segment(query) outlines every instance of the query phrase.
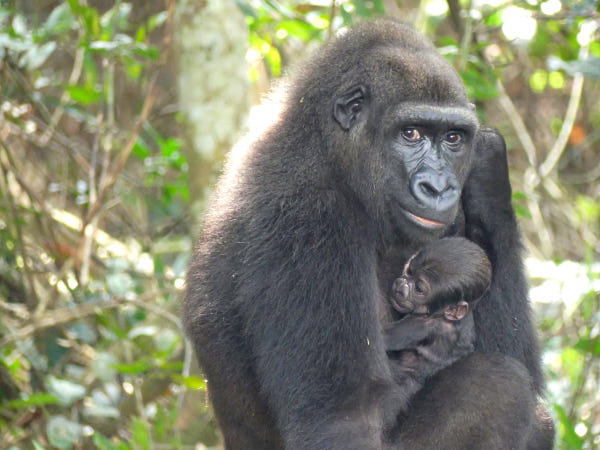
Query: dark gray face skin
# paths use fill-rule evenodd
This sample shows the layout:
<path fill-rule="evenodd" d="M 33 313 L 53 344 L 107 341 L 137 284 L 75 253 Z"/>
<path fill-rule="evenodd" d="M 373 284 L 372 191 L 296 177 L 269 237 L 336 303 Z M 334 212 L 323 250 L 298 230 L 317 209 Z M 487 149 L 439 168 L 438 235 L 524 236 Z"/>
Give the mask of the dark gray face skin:
<path fill-rule="evenodd" d="M 419 104 L 409 101 L 401 103 L 388 112 L 388 118 L 383 124 L 383 145 L 376 148 L 380 155 L 382 166 L 386 167 L 383 206 L 387 220 L 394 228 L 419 240 L 440 236 L 455 219 L 460 203 L 461 190 L 471 165 L 472 142 L 478 127 L 477 119 L 469 107 Z M 334 117 L 342 129 L 350 132 L 371 113 L 368 88 L 361 85 L 352 88 L 337 99 L 334 108 Z"/>

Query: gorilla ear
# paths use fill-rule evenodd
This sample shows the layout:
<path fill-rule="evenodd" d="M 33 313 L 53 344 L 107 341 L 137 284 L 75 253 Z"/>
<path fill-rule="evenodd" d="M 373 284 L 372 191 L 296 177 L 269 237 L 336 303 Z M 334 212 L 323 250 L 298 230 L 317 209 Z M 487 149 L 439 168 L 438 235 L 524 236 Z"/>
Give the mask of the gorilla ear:
<path fill-rule="evenodd" d="M 335 101 L 333 113 L 335 119 L 344 130 L 348 131 L 356 122 L 359 118 L 363 109 L 366 105 L 367 97 L 367 90 L 363 85 L 359 85 L 352 88 L 343 94 Z"/>

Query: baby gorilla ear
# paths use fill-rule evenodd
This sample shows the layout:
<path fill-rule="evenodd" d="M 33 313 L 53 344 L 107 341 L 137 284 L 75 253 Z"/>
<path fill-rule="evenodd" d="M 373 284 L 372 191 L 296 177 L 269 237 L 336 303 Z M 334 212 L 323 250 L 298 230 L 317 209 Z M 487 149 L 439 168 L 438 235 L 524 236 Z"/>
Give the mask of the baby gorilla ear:
<path fill-rule="evenodd" d="M 469 306 L 467 302 L 463 301 L 459 301 L 458 303 L 451 305 L 446 306 L 444 312 L 444 316 L 447 320 L 452 321 L 459 321 L 463 319 L 467 315 L 469 310 Z"/>

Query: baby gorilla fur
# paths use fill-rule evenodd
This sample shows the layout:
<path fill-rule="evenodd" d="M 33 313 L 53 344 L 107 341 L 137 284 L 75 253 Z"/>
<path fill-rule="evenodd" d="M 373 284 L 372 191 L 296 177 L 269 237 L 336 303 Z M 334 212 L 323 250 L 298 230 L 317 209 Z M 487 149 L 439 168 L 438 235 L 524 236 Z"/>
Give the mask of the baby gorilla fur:
<path fill-rule="evenodd" d="M 454 237 L 441 239 L 424 246 L 408 260 L 401 276 L 394 281 L 391 302 L 395 310 L 404 315 L 401 319 L 386 326 L 384 330 L 386 349 L 392 360 L 396 379 L 400 384 L 411 386 L 410 390 L 415 392 L 420 389 L 427 378 L 474 351 L 475 333 L 472 309 L 489 287 L 491 280 L 491 265 L 483 250 L 477 245 L 463 238 Z"/>

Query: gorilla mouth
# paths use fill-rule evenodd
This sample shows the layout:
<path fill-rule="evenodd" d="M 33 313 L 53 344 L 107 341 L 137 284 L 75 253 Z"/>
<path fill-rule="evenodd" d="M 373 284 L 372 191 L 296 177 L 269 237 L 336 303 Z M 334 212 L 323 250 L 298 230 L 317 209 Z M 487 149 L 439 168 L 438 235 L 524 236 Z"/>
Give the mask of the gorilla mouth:
<path fill-rule="evenodd" d="M 414 222 L 424 227 L 429 228 L 440 228 L 446 226 L 444 223 L 430 219 L 427 219 L 416 215 L 405 210 L 406 216 Z"/>

